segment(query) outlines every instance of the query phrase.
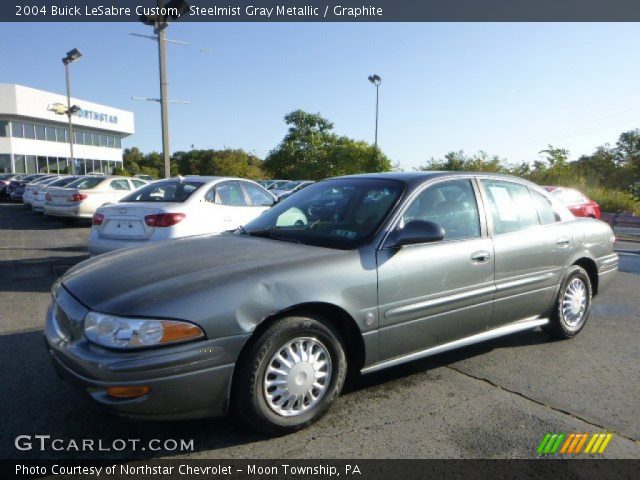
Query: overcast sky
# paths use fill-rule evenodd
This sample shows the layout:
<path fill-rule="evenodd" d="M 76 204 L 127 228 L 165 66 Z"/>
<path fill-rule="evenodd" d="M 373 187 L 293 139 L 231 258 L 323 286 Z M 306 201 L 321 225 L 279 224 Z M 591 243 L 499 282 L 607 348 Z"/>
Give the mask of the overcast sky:
<path fill-rule="evenodd" d="M 375 89 L 366 79 L 370 73 L 381 75 L 379 143 L 385 153 L 407 170 L 456 149 L 470 154 L 482 150 L 514 162 L 536 160 L 538 152 L 548 144 L 569 149 L 573 158 L 592 152 L 598 145 L 615 142 L 620 132 L 640 126 L 640 64 L 639 60 L 640 28 L 637 24 L 418 23 L 414 24 L 292 24 L 175 23 L 168 28 L 168 38 L 189 42 L 190 46 L 170 45 L 168 51 L 170 98 L 191 101 L 191 105 L 171 105 L 171 149 L 241 147 L 263 157 L 280 142 L 286 130 L 281 117 L 297 108 L 320 113 L 335 123 L 335 133 L 373 142 L 375 102 Z M 64 93 L 64 71 L 60 58 L 74 46 L 83 52 L 83 58 L 72 66 L 74 96 L 135 112 L 136 133 L 123 143 L 147 151 L 161 149 L 159 104 L 131 101 L 132 96 L 158 97 L 157 47 L 153 41 L 128 35 L 132 33 L 150 34 L 152 29 L 135 23 L 5 24 L 0 29 L 0 81 Z"/>

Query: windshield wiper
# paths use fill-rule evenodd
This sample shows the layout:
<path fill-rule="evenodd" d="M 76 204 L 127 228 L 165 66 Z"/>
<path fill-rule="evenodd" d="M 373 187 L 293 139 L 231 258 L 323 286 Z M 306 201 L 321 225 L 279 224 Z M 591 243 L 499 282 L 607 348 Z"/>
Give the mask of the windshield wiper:
<path fill-rule="evenodd" d="M 244 227 L 240 227 L 242 232 L 247 235 L 252 236 L 288 242 L 293 243 L 301 244 L 302 242 L 298 240 L 293 238 L 280 235 L 276 233 L 275 228 L 263 229 L 264 230 L 247 231 Z"/>

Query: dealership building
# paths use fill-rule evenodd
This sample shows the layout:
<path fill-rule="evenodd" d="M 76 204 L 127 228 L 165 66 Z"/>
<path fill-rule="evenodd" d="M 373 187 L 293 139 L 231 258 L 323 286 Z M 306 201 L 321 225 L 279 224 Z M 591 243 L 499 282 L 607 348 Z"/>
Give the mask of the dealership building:
<path fill-rule="evenodd" d="M 0 84 L 0 173 L 8 172 L 17 173 L 45 173 L 70 172 L 69 163 L 70 152 L 66 96 L 14 84 Z M 134 116 L 132 112 L 78 99 L 72 97 L 71 105 L 77 105 L 81 109 L 72 117 L 74 138 L 73 154 L 77 172 L 82 174 L 94 172 L 112 173 L 114 168 L 123 166 L 121 139 L 134 133 Z"/>

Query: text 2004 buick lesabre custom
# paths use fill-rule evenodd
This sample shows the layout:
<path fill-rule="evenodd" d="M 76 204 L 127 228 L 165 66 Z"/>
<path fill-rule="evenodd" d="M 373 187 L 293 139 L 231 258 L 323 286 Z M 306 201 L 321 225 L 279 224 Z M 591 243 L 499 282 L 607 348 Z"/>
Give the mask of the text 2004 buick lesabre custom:
<path fill-rule="evenodd" d="M 185 239 L 116 252 L 79 264 L 54 285 L 52 304 L 47 315 L 45 338 L 56 368 L 108 410 L 131 417 L 169 419 L 225 414 L 231 409 L 262 431 L 276 434 L 297 430 L 320 417 L 340 392 L 348 369 L 367 373 L 465 345 L 540 326 L 557 338 L 576 336 L 588 319 L 592 298 L 610 283 L 618 265 L 610 226 L 594 219 L 577 219 L 539 187 L 518 178 L 484 174 L 396 173 L 345 177 L 319 182 L 298 192 L 234 233 Z"/>

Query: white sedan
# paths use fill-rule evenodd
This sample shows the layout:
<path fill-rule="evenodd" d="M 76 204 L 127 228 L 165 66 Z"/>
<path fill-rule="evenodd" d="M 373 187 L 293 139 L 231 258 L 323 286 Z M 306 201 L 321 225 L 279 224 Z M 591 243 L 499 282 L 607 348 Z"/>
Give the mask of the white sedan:
<path fill-rule="evenodd" d="M 73 181 L 63 188 L 57 189 L 47 193 L 45 197 L 44 211 L 45 215 L 71 218 L 76 219 L 91 218 L 99 206 L 118 201 L 131 192 L 149 183 L 140 179 L 114 176 L 94 175 L 88 175 Z"/>
<path fill-rule="evenodd" d="M 254 219 L 278 201 L 275 197 L 255 182 L 243 179 L 224 177 L 188 176 L 156 181 L 126 196 L 118 203 L 100 207 L 93 216 L 91 232 L 89 238 L 89 251 L 93 256 L 118 249 L 144 245 L 152 241 L 158 241 L 205 234 L 214 234 L 235 229 Z"/>

